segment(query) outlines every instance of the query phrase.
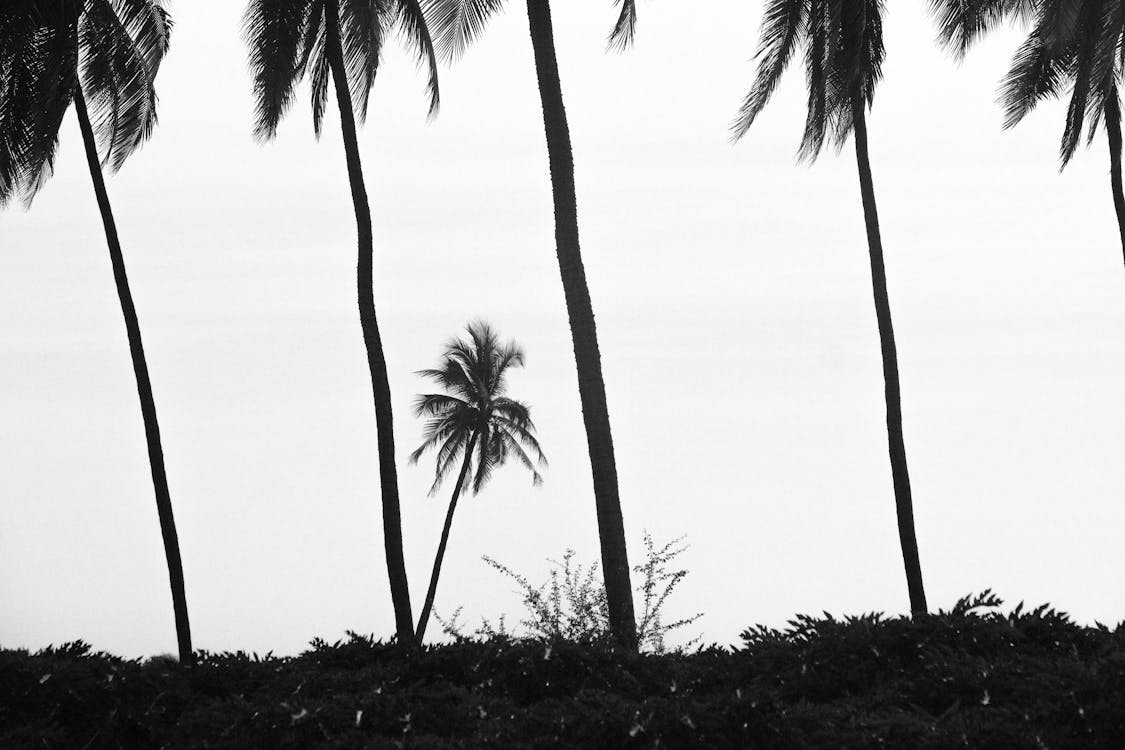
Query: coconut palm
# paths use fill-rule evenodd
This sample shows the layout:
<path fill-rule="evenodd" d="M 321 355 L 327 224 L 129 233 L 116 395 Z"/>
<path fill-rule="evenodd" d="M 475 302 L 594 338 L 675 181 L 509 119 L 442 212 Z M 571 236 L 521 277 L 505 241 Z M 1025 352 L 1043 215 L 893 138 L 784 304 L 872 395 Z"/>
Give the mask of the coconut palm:
<path fill-rule="evenodd" d="M 190 666 L 193 654 L 180 551 L 165 466 L 155 403 L 135 306 L 132 297 L 116 226 L 102 170 L 116 171 L 151 136 L 157 120 L 154 81 L 168 47 L 171 22 L 160 0 L 9 0 L 0 12 L 0 204 L 21 196 L 27 206 L 52 174 L 62 119 L 73 103 L 84 145 L 87 161 L 105 232 L 113 274 L 125 324 L 141 408 L 158 514 L 169 574 L 180 662 Z"/>
<path fill-rule="evenodd" d="M 1071 91 L 1060 149 L 1061 165 L 1064 169 L 1076 152 L 1088 121 L 1087 143 L 1094 141 L 1100 125 L 1104 125 L 1109 147 L 1111 186 L 1123 250 L 1125 254 L 1125 196 L 1122 173 L 1122 133 L 1119 82 L 1123 73 L 1122 51 L 1125 47 L 1125 3 L 1102 0 L 973 0 L 930 0 L 938 23 L 940 40 L 961 57 L 974 41 L 997 25 L 1009 19 L 1031 23 L 1031 32 L 1016 53 L 1001 87 L 1000 99 L 1005 111 L 1004 128 L 1016 126 L 1042 99 L 1059 98 Z"/>
<path fill-rule="evenodd" d="M 357 288 L 359 315 L 374 397 L 386 561 L 399 643 L 413 644 L 413 622 L 404 560 L 389 378 L 374 304 L 372 219 L 363 177 L 356 132 L 356 115 L 363 122 L 386 38 L 396 29 L 402 32 L 427 70 L 431 116 L 436 113 L 439 97 L 436 61 L 429 32 L 418 0 L 251 0 L 244 16 L 244 36 L 249 46 L 256 104 L 256 137 L 262 141 L 272 139 L 293 98 L 295 88 L 307 74 L 310 80 L 314 132 L 319 138 L 331 80 L 338 106 L 358 235 Z"/>
<path fill-rule="evenodd" d="M 637 649 L 637 640 L 631 583 L 614 450 L 594 314 L 580 248 L 573 155 L 556 56 L 549 0 L 527 0 L 530 32 L 544 122 L 554 207 L 556 250 L 574 348 L 580 399 L 591 464 L 603 570 L 614 640 L 627 649 Z M 439 54 L 449 61 L 458 58 L 479 35 L 490 18 L 503 7 L 505 0 L 426 0 L 426 10 Z M 631 39 L 635 26 L 634 0 L 617 0 L 622 12 L 609 40 L 611 45 L 624 45 Z"/>
<path fill-rule="evenodd" d="M 501 345 L 496 333 L 487 323 L 477 322 L 467 326 L 468 340 L 454 339 L 447 344 L 439 367 L 418 372 L 438 384 L 443 392 L 418 396 L 415 405 L 416 416 L 427 418 L 423 442 L 409 457 L 414 464 L 429 450 L 436 449 L 435 478 L 430 490 L 431 497 L 460 462 L 460 469 L 446 515 L 424 604 L 416 630 L 416 641 L 422 642 L 433 605 L 454 513 L 461 493 L 468 488 L 477 495 L 497 470 L 513 457 L 531 471 L 533 484 L 542 482 L 537 468 L 547 464 L 537 440 L 528 405 L 507 396 L 506 377 L 510 369 L 524 366 L 524 351 L 513 342 Z"/>
<path fill-rule="evenodd" d="M 790 60 L 803 46 L 808 90 L 808 113 L 798 155 L 801 160 L 814 161 L 828 139 L 840 150 L 854 132 L 863 209 L 865 217 L 876 314 L 882 354 L 890 461 L 897 509 L 899 534 L 906 572 L 911 612 L 924 613 L 927 609 L 914 526 L 912 498 L 903 433 L 898 365 L 868 145 L 866 114 L 881 76 L 884 53 L 882 25 L 884 0 L 769 0 L 766 5 L 757 56 L 758 73 L 732 127 L 735 139 L 743 137 L 768 102 Z"/>

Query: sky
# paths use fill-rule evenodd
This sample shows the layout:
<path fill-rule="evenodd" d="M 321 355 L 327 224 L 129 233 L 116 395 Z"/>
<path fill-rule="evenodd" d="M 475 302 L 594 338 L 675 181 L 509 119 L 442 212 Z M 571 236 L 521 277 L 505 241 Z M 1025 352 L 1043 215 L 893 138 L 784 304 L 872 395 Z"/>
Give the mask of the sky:
<path fill-rule="evenodd" d="M 727 128 L 751 82 L 761 2 L 713 0 L 706 14 L 689 15 L 682 3 L 641 2 L 637 46 L 622 55 L 604 50 L 615 15 L 608 0 L 554 3 L 556 43 L 574 147 L 583 251 L 597 318 L 631 560 L 641 562 L 646 529 L 659 543 L 683 536 L 690 548 L 676 561 L 691 572 L 668 605 L 668 616 L 705 613 L 684 635 L 729 645 L 753 623 L 780 626 L 797 612 L 904 612 L 908 607 L 886 448 L 881 366 L 853 144 L 808 166 L 794 161 L 805 114 L 802 71 L 794 67 L 746 139 L 732 145 Z M 305 88 L 272 144 L 255 144 L 239 2 L 175 2 L 173 47 L 158 80 L 161 123 L 154 138 L 109 183 L 155 390 L 197 649 L 297 653 L 313 638 L 339 639 L 347 629 L 387 636 L 394 630 L 381 539 L 374 414 L 354 295 L 355 229 L 336 117 L 315 141 Z M 1109 187 L 1106 145 L 1100 138 L 1059 174 L 1057 152 L 1064 108 L 1052 102 L 1007 132 L 994 96 L 1019 33 L 998 33 L 958 64 L 938 47 L 923 3 L 890 3 L 885 74 L 868 121 L 902 382 L 904 421 L 923 574 L 933 609 L 989 587 L 1009 602 L 1052 603 L 1084 622 L 1125 620 L 1125 504 L 1125 273 Z M 511 378 L 512 394 L 530 403 L 550 465 L 541 488 L 518 465 L 502 470 L 484 492 L 459 504 L 435 606 L 440 614 L 462 607 L 465 621 L 522 614 L 514 586 L 479 560 L 484 553 L 539 581 L 568 547 L 586 564 L 597 559 L 596 520 L 570 340 L 554 249 L 547 161 L 525 7 L 513 0 L 461 62 L 442 72 L 442 112 L 427 123 L 423 78 L 401 45 L 388 49 L 359 143 L 375 220 L 375 290 L 392 385 L 406 555 L 415 610 L 421 605 L 448 497 L 427 498 L 433 463 L 406 464 L 422 433 L 409 408 L 446 341 L 476 317 L 523 344 L 528 363 Z M 36 648 L 77 638 L 127 657 L 176 651 L 170 595 L 128 345 L 74 115 L 64 120 L 56 175 L 27 212 L 14 205 L 0 216 L 0 647 Z"/>

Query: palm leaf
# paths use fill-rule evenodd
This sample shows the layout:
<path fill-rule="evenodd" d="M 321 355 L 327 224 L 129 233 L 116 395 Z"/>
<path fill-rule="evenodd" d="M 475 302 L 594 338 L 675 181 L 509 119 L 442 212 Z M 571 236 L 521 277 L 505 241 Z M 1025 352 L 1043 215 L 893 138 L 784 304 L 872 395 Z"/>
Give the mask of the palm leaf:
<path fill-rule="evenodd" d="M 755 81 L 750 92 L 745 98 L 732 127 L 734 140 L 743 137 L 771 98 L 799 40 L 807 27 L 807 3 L 803 0 L 771 0 L 765 12 L 757 55 L 758 69 Z"/>
<path fill-rule="evenodd" d="M 446 61 L 453 61 L 460 57 L 465 51 L 481 34 L 489 18 L 502 8 L 504 0 L 425 0 L 425 16 L 428 20 L 437 54 Z"/>
<path fill-rule="evenodd" d="M 610 49 L 622 50 L 633 43 L 636 32 L 637 16 L 635 0 L 614 0 L 614 7 L 620 7 L 619 16 L 609 36 L 607 44 Z"/>
<path fill-rule="evenodd" d="M 431 118 L 437 115 L 440 102 L 440 88 L 439 84 L 437 56 L 427 19 L 419 0 L 400 0 L 399 5 L 398 25 L 415 51 L 419 65 L 427 69 L 427 91 L 430 100 L 428 114 Z"/>
<path fill-rule="evenodd" d="M 301 45 L 310 18 L 311 0 L 250 0 L 243 21 L 243 35 L 250 49 L 249 65 L 253 79 L 253 94 L 255 102 L 255 138 L 261 142 L 275 137 L 278 125 L 292 102 L 295 88 L 304 74 Z"/>

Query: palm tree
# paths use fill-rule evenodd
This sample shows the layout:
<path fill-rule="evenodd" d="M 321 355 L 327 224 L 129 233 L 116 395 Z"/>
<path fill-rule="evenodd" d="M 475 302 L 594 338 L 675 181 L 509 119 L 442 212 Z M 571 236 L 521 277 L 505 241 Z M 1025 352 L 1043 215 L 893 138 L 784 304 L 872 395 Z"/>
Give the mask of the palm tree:
<path fill-rule="evenodd" d="M 180 662 L 190 666 L 194 661 L 181 558 L 153 393 L 136 312 L 125 267 L 122 250 L 102 171 L 106 167 L 116 172 L 152 133 L 157 121 L 154 81 L 169 44 L 171 21 L 160 0 L 10 0 L 0 15 L 0 205 L 19 195 L 28 206 L 51 175 L 62 119 L 73 102 L 85 148 L 87 161 L 106 236 L 113 274 L 126 328 L 146 436 L 147 448 L 169 575 Z"/>
<path fill-rule="evenodd" d="M 974 0 L 973 4 L 958 0 L 931 0 L 931 6 L 938 22 L 940 41 L 960 58 L 980 36 L 1006 20 L 1014 19 L 1032 23 L 1032 30 L 1015 55 L 1010 69 L 1001 86 L 1000 98 L 1005 111 L 1004 128 L 1016 126 L 1042 99 L 1062 97 L 1067 90 L 1071 91 L 1060 149 L 1061 168 L 1065 168 L 1078 149 L 1085 123 L 1089 122 L 1087 140 L 1090 144 L 1097 135 L 1099 125 L 1104 124 L 1109 146 L 1111 186 L 1123 250 L 1125 255 L 1125 196 L 1122 173 L 1122 125 L 1118 83 L 1125 71 L 1121 54 L 1125 40 L 1125 4 L 1100 0 Z"/>
<path fill-rule="evenodd" d="M 314 131 L 319 138 L 328 97 L 329 78 L 333 84 L 339 111 L 358 237 L 357 292 L 360 323 L 368 361 L 374 399 L 386 561 L 399 643 L 413 645 L 413 621 L 404 559 L 389 380 L 374 303 L 372 221 L 359 155 L 355 118 L 365 119 L 370 92 L 378 69 L 384 40 L 396 28 L 402 31 L 429 72 L 430 115 L 436 114 L 439 98 L 436 58 L 419 0 L 250 0 L 244 19 L 244 35 L 249 46 L 257 109 L 255 136 L 262 141 L 274 138 L 280 121 L 291 103 L 296 85 L 309 74 Z"/>
<path fill-rule="evenodd" d="M 418 395 L 415 406 L 416 416 L 427 418 L 423 444 L 409 456 L 412 464 L 430 449 L 437 449 L 435 479 L 430 490 L 431 497 L 460 460 L 461 466 L 446 515 L 424 605 L 416 630 L 416 641 L 421 645 L 431 612 L 454 513 L 461 493 L 470 486 L 475 496 L 485 486 L 494 471 L 514 457 L 532 473 L 533 485 L 542 483 L 537 467 L 547 465 L 535 435 L 528 405 L 507 397 L 506 379 L 509 369 L 524 365 L 524 351 L 513 342 L 501 345 L 496 333 L 487 323 L 477 322 L 467 326 L 469 341 L 454 339 L 447 344 L 439 367 L 418 372 L 439 385 L 444 393 Z"/>
<path fill-rule="evenodd" d="M 799 47 L 804 47 L 808 94 L 808 113 L 798 158 L 811 162 L 816 159 L 828 137 L 840 150 L 854 131 L 863 210 L 865 215 L 876 315 L 881 345 L 890 461 L 898 516 L 899 535 L 905 566 L 911 611 L 919 615 L 927 610 L 914 526 L 912 498 L 903 435 L 898 366 L 870 160 L 865 116 L 881 74 L 884 52 L 882 28 L 884 0 L 769 0 L 766 6 L 757 56 L 757 76 L 732 127 L 735 139 L 743 137 L 771 97 L 784 70 Z"/>
<path fill-rule="evenodd" d="M 580 248 L 573 155 L 555 50 L 549 0 L 527 0 L 530 32 L 544 121 L 554 206 L 556 249 L 574 348 L 580 399 L 591 465 L 603 569 L 613 637 L 624 648 L 636 650 L 637 641 L 630 572 L 619 493 L 616 464 L 594 315 Z M 488 19 L 505 5 L 503 0 L 426 0 L 426 10 L 439 53 L 449 61 L 459 57 L 481 32 Z M 610 38 L 611 45 L 628 43 L 636 23 L 632 0 L 618 0 L 622 5 L 621 16 Z"/>

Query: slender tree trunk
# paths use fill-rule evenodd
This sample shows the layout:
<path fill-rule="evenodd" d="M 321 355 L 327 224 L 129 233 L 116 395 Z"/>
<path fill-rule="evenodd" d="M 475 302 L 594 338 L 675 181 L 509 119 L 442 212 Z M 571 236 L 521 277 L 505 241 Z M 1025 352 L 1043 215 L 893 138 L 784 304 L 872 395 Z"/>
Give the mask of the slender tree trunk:
<path fill-rule="evenodd" d="M 897 510 L 900 541 L 905 566 L 911 610 L 913 614 L 926 614 L 927 608 L 914 525 L 911 491 L 903 435 L 898 364 L 883 257 L 883 252 L 869 155 L 864 105 L 861 97 L 855 96 L 853 100 L 856 151 L 869 248 L 874 297 L 882 354 L 890 458 Z"/>
<path fill-rule="evenodd" d="M 360 159 L 354 117 L 344 63 L 340 36 L 338 0 L 325 0 L 328 57 L 339 108 L 350 184 L 358 232 L 357 292 L 360 319 L 372 384 L 376 419 L 385 552 L 399 643 L 409 647 L 413 646 L 413 622 L 406 569 L 404 561 L 389 379 L 376 314 L 373 286 L 373 245 L 371 213 L 365 188 Z"/>
<path fill-rule="evenodd" d="M 194 662 L 181 556 L 166 473 L 156 409 L 137 316 L 130 289 L 117 231 L 100 165 L 93 132 L 82 92 L 76 87 L 74 102 L 84 142 L 88 164 L 106 236 L 117 291 L 124 319 L 145 429 L 149 460 L 170 581 L 180 663 L 190 667 Z"/>
<path fill-rule="evenodd" d="M 529 20 L 548 149 L 554 206 L 557 253 L 574 348 L 580 397 L 591 463 L 603 568 L 612 634 L 619 645 L 629 649 L 637 649 L 637 640 L 632 590 L 612 437 L 594 315 L 580 250 L 573 156 L 554 44 L 549 0 L 527 0 Z"/>
<path fill-rule="evenodd" d="M 435 598 L 441 568 L 447 546 L 452 521 L 459 497 L 470 467 L 472 452 L 478 438 L 478 434 L 474 433 L 469 442 L 466 451 L 464 461 L 451 497 L 437 551 L 429 585 L 423 609 L 420 616 L 415 636 L 418 645 L 422 644 Z"/>
<path fill-rule="evenodd" d="M 1115 85 L 1107 96 L 1104 109 L 1106 129 L 1108 135 L 1111 166 L 1111 185 L 1118 224 L 1124 253 L 1125 253 L 1125 190 L 1123 190 L 1121 113 L 1117 89 Z"/>

